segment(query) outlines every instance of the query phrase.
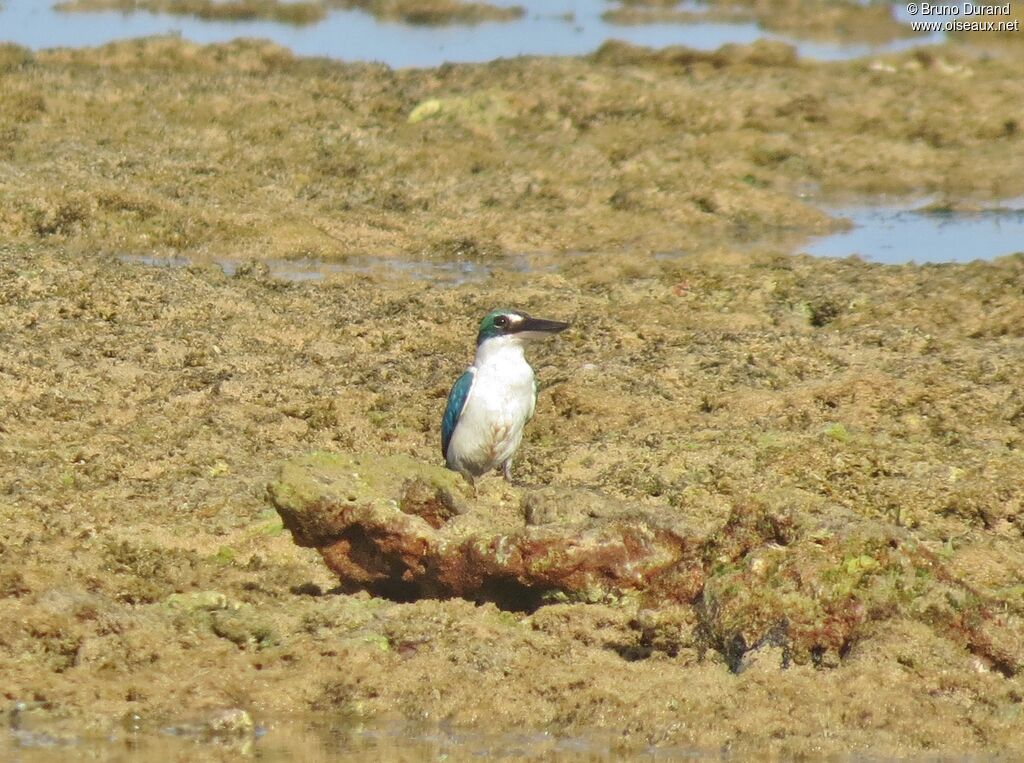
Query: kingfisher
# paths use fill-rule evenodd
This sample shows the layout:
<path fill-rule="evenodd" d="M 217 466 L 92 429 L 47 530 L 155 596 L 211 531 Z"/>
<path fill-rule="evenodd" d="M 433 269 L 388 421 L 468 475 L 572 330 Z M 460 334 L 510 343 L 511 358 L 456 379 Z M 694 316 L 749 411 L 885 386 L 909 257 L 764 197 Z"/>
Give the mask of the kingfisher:
<path fill-rule="evenodd" d="M 529 341 L 554 335 L 570 327 L 570 323 L 534 318 L 519 310 L 497 309 L 488 313 L 480 323 L 474 362 L 457 380 L 451 389 L 442 421 L 442 454 L 449 469 L 461 473 L 472 486 L 476 477 L 500 467 L 506 481 L 511 482 L 512 459 L 521 442 L 524 426 L 534 413 L 537 391 L 535 375 L 524 355 L 524 346 Z"/>

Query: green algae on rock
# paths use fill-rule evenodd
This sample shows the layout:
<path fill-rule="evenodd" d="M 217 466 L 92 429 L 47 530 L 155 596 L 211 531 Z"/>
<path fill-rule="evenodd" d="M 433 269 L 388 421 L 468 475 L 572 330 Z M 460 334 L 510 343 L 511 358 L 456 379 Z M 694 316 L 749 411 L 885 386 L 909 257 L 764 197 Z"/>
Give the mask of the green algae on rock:
<path fill-rule="evenodd" d="M 522 501 L 525 522 L 518 528 L 488 529 L 485 520 L 447 530 L 438 508 L 485 512 L 453 485 L 453 475 L 444 468 L 419 464 L 406 457 L 320 453 L 283 464 L 279 479 L 269 486 L 270 497 L 300 545 L 316 547 L 344 585 L 403 600 L 460 597 L 527 612 L 552 601 L 609 602 L 652 609 L 690 605 L 705 647 L 719 651 L 733 670 L 740 671 L 763 645 L 780 647 L 782 660 L 836 667 L 851 647 L 887 619 L 918 619 L 1008 676 L 1024 667 L 1024 619 L 954 578 L 933 554 L 899 528 L 826 505 L 817 517 L 751 504 L 737 504 L 722 527 L 710 535 L 688 524 L 668 507 L 636 509 L 596 494 L 548 487 L 542 492 L 569 508 L 582 497 L 587 520 L 563 518 L 539 511 L 528 490 Z M 406 499 L 414 483 L 418 500 L 410 506 Z"/>
<path fill-rule="evenodd" d="M 766 643 L 783 648 L 782 659 L 836 667 L 851 647 L 890 618 L 921 620 L 938 633 L 985 660 L 986 666 L 1012 676 L 1024 666 L 1024 618 L 954 578 L 937 557 L 902 529 L 882 522 L 865 520 L 838 507 L 826 507 L 820 516 L 800 517 L 755 506 L 738 507 L 709 545 L 710 568 L 699 606 L 708 636 L 735 669 L 741 669 L 748 652 Z"/>
<path fill-rule="evenodd" d="M 284 464 L 279 478 L 269 486 L 270 497 L 300 545 L 316 547 L 345 586 L 358 585 L 374 593 L 404 600 L 457 597 L 494 602 L 508 609 L 532 610 L 545 600 L 615 601 L 627 598 L 690 601 L 700 586 L 698 550 L 703 539 L 698 532 L 645 515 L 620 511 L 617 515 L 566 525 L 537 524 L 504 530 L 455 522 L 446 533 L 446 521 L 437 521 L 445 509 L 464 514 L 470 505 L 453 483 L 462 479 L 442 467 L 419 464 L 403 456 L 337 455 L 318 454 Z M 382 482 L 392 490 L 380 490 Z"/>

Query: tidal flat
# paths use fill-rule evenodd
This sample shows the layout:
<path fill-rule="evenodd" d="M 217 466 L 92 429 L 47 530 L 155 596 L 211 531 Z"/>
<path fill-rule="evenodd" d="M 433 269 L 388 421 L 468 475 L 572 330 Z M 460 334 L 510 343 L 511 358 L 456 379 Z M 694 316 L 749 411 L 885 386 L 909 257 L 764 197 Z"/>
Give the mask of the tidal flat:
<path fill-rule="evenodd" d="M 0 47 L 0 449 L 0 663 L 11 745 L 72 745 L 110 739 L 127 748 L 173 729 L 196 729 L 194 755 L 225 759 L 272 741 L 284 719 L 311 717 L 358 724 L 395 722 L 597 739 L 616 755 L 653 748 L 776 757 L 1024 754 L 1024 253 L 971 264 L 886 265 L 794 255 L 806 237 L 839 227 L 816 204 L 866 194 L 930 194 L 954 204 L 1024 195 L 1022 55 L 1011 45 L 990 56 L 963 43 L 836 64 L 803 62 L 781 43 L 653 51 L 612 43 L 586 58 L 533 58 L 415 70 L 304 59 L 263 41 L 207 46 L 165 37 L 73 51 Z M 438 424 L 451 380 L 469 363 L 479 316 L 506 303 L 574 326 L 531 354 L 542 392 L 516 465 L 517 486 L 486 478 L 464 521 L 478 530 L 515 527 L 534 495 L 570 514 L 584 492 L 694 529 L 694 589 L 679 601 L 562 597 L 520 606 L 499 597 L 395 599 L 345 587 L 312 549 L 296 546 L 267 496 L 283 462 L 313 453 L 357 452 L 439 465 Z M 331 269 L 320 282 L 275 279 L 265 261 L 356 262 L 369 257 L 397 263 L 479 263 L 485 277 L 441 285 L 394 268 Z M 141 256 L 187 264 L 161 268 L 124 260 Z"/>
<path fill-rule="evenodd" d="M 261 19 L 296 25 L 314 24 L 324 19 L 329 11 L 336 9 L 359 8 L 383 20 L 425 25 L 446 25 L 455 23 L 474 24 L 486 21 L 506 21 L 520 17 L 525 12 L 519 7 L 503 7 L 459 0 L 328 0 L 300 0 L 289 2 L 274 0 L 238 0 L 234 2 L 211 0 L 66 0 L 54 6 L 59 12 L 82 13 L 109 10 L 115 10 L 127 13 L 141 11 L 196 17 L 201 19 L 234 21 Z"/>

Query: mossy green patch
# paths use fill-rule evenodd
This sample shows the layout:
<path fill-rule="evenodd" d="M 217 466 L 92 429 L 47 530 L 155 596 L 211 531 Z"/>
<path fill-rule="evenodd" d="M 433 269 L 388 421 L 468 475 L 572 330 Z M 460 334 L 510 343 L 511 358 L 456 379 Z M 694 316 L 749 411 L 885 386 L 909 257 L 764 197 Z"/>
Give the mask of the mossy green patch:
<path fill-rule="evenodd" d="M 984 624 L 994 622 L 993 602 L 944 574 L 937 560 L 917 542 L 883 524 L 847 517 L 838 533 L 798 527 L 794 537 L 784 545 L 771 544 L 774 520 L 749 515 L 741 509 L 712 546 L 750 549 L 731 564 L 716 563 L 709 575 L 702 595 L 703 629 L 712 646 L 722 651 L 735 669 L 740 669 L 745 653 L 764 644 L 784 645 L 789 657 L 799 663 L 825 659 L 832 666 L 858 641 L 868 636 L 879 620 L 895 617 L 918 618 L 946 636 L 998 662 L 1007 659 L 1004 652 L 991 646 Z M 752 524 L 768 534 L 762 547 L 746 535 L 738 548 L 728 535 Z M 1012 658 L 1019 666 L 1024 653 Z"/>
<path fill-rule="evenodd" d="M 831 423 L 825 427 L 824 434 L 833 440 L 842 443 L 848 443 L 852 437 L 844 425 L 840 423 Z"/>
<path fill-rule="evenodd" d="M 261 615 L 253 606 L 244 604 L 235 609 L 213 610 L 210 614 L 210 627 L 213 633 L 234 643 L 241 648 L 263 649 L 279 643 L 279 638 L 272 623 Z"/>

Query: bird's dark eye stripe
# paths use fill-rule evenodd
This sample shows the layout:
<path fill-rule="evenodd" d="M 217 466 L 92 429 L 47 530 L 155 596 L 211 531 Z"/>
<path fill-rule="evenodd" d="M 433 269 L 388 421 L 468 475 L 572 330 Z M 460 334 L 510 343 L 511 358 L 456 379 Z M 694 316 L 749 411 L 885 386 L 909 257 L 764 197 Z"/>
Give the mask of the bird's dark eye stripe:
<path fill-rule="evenodd" d="M 508 319 L 505 315 L 500 315 L 495 318 L 494 322 L 496 326 L 502 327 L 508 324 Z"/>

